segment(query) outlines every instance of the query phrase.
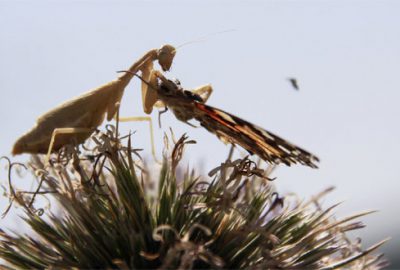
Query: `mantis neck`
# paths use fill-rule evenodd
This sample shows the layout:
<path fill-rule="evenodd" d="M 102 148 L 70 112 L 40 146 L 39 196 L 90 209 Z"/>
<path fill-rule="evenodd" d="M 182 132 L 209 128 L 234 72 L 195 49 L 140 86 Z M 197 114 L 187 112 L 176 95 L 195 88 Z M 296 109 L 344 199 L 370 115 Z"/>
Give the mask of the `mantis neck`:
<path fill-rule="evenodd" d="M 144 55 L 129 68 L 129 72 L 126 72 L 117 79 L 124 81 L 129 82 L 137 72 L 145 67 L 150 63 L 156 60 L 157 58 L 157 49 L 153 49 L 149 51 Z"/>

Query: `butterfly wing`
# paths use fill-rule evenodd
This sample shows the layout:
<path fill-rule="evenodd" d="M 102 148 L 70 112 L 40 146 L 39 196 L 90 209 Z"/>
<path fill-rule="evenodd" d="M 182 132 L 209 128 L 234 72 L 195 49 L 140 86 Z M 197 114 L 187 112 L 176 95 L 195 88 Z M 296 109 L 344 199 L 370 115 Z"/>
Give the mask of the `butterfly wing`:
<path fill-rule="evenodd" d="M 317 157 L 305 150 L 287 141 L 272 133 L 231 114 L 202 103 L 195 102 L 195 119 L 199 121 L 207 130 L 217 135 L 222 140 L 226 142 L 239 145 L 252 154 L 256 154 L 264 160 L 273 164 L 284 163 L 289 166 L 298 163 L 309 166 L 313 168 L 317 168 L 316 164 L 319 160 Z"/>

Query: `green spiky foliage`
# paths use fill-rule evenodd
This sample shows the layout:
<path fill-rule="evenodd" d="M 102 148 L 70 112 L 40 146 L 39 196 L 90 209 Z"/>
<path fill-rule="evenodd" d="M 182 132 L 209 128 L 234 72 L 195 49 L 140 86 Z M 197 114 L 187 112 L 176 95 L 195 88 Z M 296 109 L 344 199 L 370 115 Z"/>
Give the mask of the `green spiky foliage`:
<path fill-rule="evenodd" d="M 82 154 L 71 148 L 67 148 L 52 160 L 52 165 L 45 168 L 39 158 L 34 158 L 27 166 L 34 174 L 40 186 L 33 193 L 17 191 L 9 178 L 10 202 L 23 207 L 25 214 L 22 219 L 31 227 L 33 233 L 23 234 L 0 231 L 0 255 L 10 269 L 216 269 L 336 269 L 340 268 L 379 269 L 386 265 L 382 257 L 372 254 L 383 242 L 377 244 L 365 250 L 361 249 L 360 243 L 352 243 L 346 236 L 344 232 L 364 227 L 357 219 L 367 212 L 341 219 L 334 218 L 333 211 L 337 205 L 322 210 L 318 202 L 324 192 L 307 202 L 300 202 L 294 197 L 281 197 L 275 192 L 271 181 L 268 177 L 271 168 L 263 169 L 247 158 L 233 160 L 229 158 L 218 167 L 211 171 L 208 177 L 199 177 L 194 170 L 183 171 L 179 166 L 185 144 L 194 143 L 183 136 L 175 144 L 171 152 L 167 151 L 160 169 L 147 169 L 137 156 L 137 151 L 131 147 L 130 136 L 124 147 L 120 140 L 113 137 L 113 132 L 94 136 L 95 147 Z M 45 196 L 52 202 L 49 209 L 35 209 L 35 203 Z"/>

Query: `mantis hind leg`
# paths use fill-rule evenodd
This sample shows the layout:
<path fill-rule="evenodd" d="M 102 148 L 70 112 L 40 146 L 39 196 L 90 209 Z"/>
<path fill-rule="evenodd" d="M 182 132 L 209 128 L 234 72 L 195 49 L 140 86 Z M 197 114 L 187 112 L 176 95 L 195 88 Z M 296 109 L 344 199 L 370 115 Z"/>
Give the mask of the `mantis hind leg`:
<path fill-rule="evenodd" d="M 54 145 L 55 139 L 57 136 L 57 135 L 66 134 L 85 133 L 90 133 L 94 130 L 93 129 L 85 128 L 56 128 L 55 130 L 54 128 L 52 135 L 49 145 L 47 154 L 45 160 L 45 164 L 48 164 L 50 159 L 50 155 L 53 149 Z"/>
<path fill-rule="evenodd" d="M 142 122 L 144 121 L 149 123 L 150 134 L 151 146 L 151 152 L 153 157 L 156 162 L 160 164 L 161 163 L 157 158 L 155 152 L 154 135 L 153 130 L 153 126 L 151 117 L 147 116 L 142 116 L 144 117 L 127 117 L 119 118 L 119 121 L 122 122 Z"/>

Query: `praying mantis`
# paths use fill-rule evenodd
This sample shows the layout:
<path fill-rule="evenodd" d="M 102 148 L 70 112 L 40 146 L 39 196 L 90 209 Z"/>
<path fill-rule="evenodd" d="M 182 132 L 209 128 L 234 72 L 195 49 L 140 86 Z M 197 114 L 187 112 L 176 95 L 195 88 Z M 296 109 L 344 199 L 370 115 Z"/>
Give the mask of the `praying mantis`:
<path fill-rule="evenodd" d="M 152 49 L 146 53 L 129 68 L 129 72 L 125 73 L 116 79 L 81 95 L 65 102 L 39 117 L 36 122 L 35 126 L 19 138 L 15 143 L 12 150 L 13 155 L 25 153 L 38 154 L 46 154 L 46 164 L 49 160 L 50 154 L 68 144 L 78 145 L 84 142 L 104 120 L 105 116 L 108 122 L 116 116 L 125 88 L 136 73 L 140 71 L 143 78 L 149 80 L 153 69 L 153 62 L 157 60 L 163 71 L 169 71 L 176 53 L 175 47 L 167 44 L 158 49 Z M 150 114 L 158 99 L 156 91 L 148 91 L 148 84 L 142 83 L 142 100 L 144 112 Z M 121 119 L 121 121 L 127 121 L 131 120 L 142 121 L 148 121 L 150 125 L 152 145 L 152 153 L 155 157 L 151 119 L 150 117 L 137 117 L 133 118 Z"/>

